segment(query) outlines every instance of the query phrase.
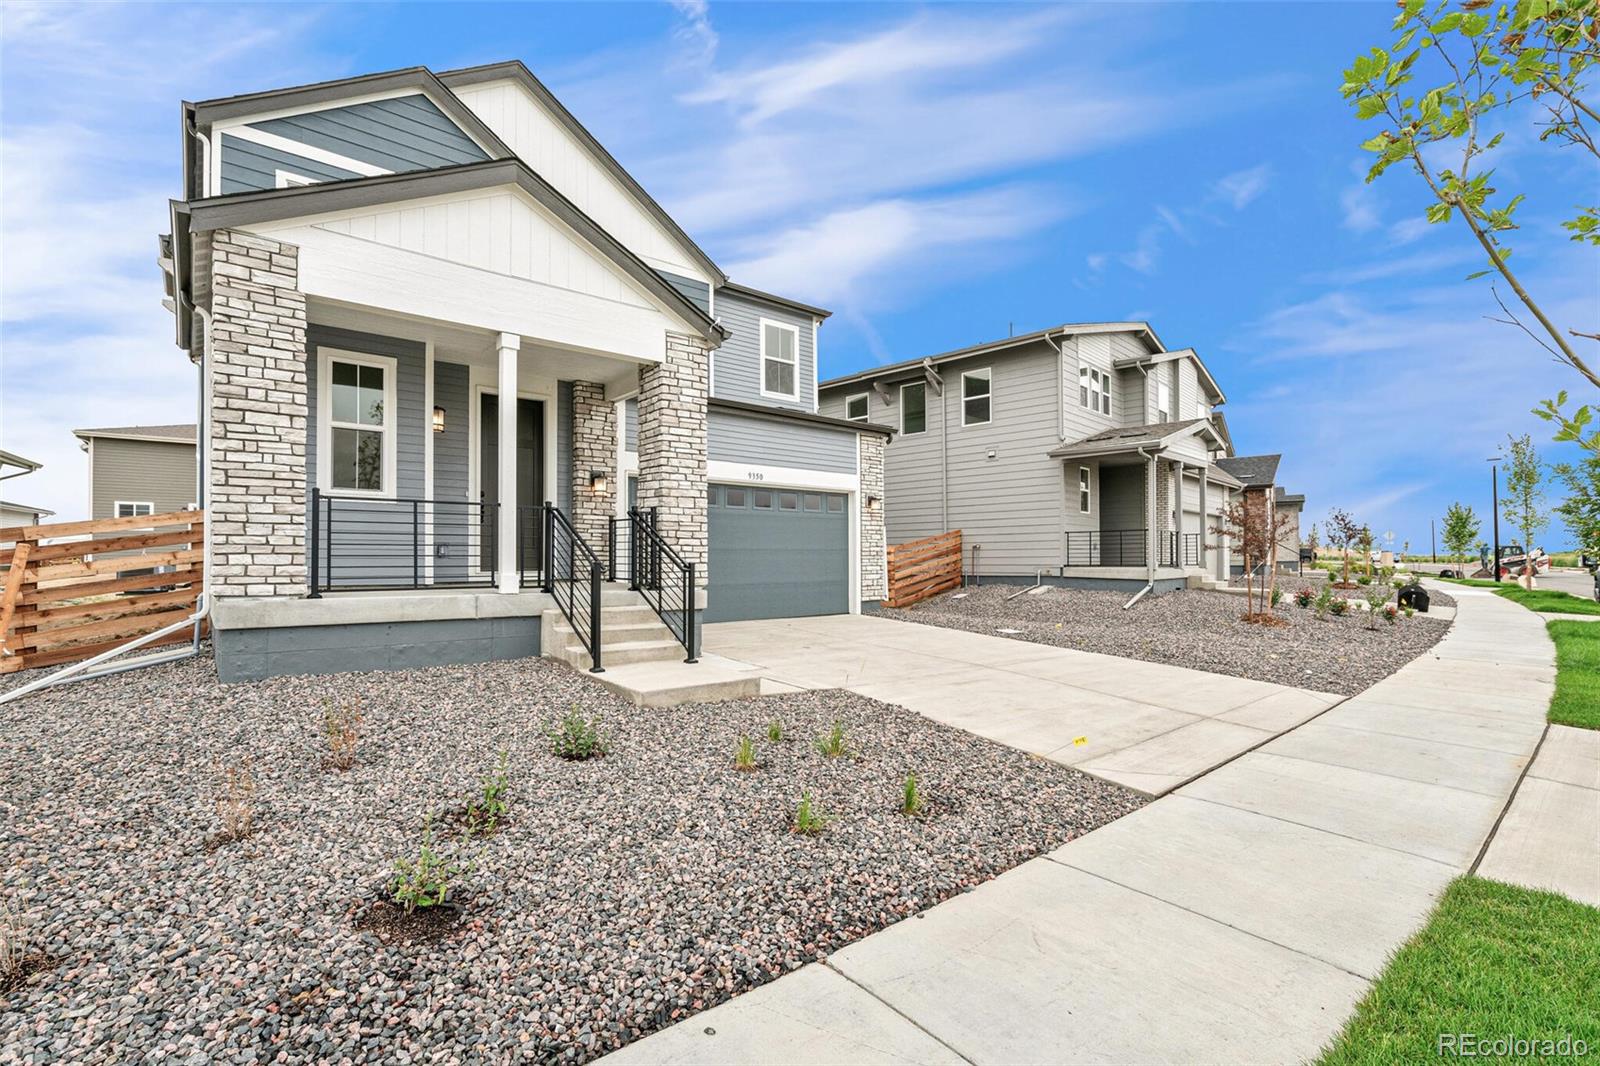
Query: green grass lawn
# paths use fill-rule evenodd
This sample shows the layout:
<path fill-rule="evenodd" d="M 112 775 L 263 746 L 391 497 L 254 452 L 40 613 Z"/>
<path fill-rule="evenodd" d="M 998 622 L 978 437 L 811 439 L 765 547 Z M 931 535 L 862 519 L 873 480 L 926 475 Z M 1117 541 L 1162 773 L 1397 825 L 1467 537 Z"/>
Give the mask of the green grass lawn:
<path fill-rule="evenodd" d="M 1600 622 L 1566 621 L 1559 620 L 1547 622 L 1547 629 L 1557 648 L 1557 674 L 1555 694 L 1549 707 L 1548 720 L 1553 723 L 1591 729 L 1600 729 Z"/>
<path fill-rule="evenodd" d="M 1427 925 L 1399 950 L 1339 1036 L 1318 1061 L 1325 1066 L 1435 1061 L 1463 1056 L 1440 1051 L 1440 1034 L 1471 1033 L 1484 1042 L 1504 1037 L 1584 1041 L 1593 1055 L 1600 1044 L 1600 910 L 1551 894 L 1467 876 L 1451 884 Z M 1533 1055 L 1507 1057 L 1496 1061 L 1563 1061 L 1556 1055 L 1541 1058 L 1536 1047 Z"/>

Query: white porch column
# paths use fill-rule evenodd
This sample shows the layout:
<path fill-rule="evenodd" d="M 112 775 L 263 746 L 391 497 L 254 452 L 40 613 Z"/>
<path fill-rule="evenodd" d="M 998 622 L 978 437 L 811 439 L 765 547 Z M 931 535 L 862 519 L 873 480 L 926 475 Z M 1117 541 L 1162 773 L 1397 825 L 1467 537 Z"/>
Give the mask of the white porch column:
<path fill-rule="evenodd" d="M 1198 468 L 1199 478 L 1199 509 L 1201 526 L 1199 540 L 1199 551 L 1198 562 L 1203 571 L 1207 566 L 1210 531 L 1209 526 L 1208 481 L 1209 467 L 1203 466 Z"/>
<path fill-rule="evenodd" d="M 497 455 L 499 512 L 497 523 L 497 586 L 500 593 L 520 592 L 520 579 L 517 536 L 518 522 L 517 436 L 519 336 L 502 332 L 497 339 L 498 365 L 498 426 Z"/>
<path fill-rule="evenodd" d="M 1181 462 L 1175 462 L 1173 466 L 1174 488 L 1174 554 L 1173 563 L 1176 568 L 1182 569 L 1184 565 L 1184 541 L 1185 499 L 1184 491 L 1185 465 Z"/>

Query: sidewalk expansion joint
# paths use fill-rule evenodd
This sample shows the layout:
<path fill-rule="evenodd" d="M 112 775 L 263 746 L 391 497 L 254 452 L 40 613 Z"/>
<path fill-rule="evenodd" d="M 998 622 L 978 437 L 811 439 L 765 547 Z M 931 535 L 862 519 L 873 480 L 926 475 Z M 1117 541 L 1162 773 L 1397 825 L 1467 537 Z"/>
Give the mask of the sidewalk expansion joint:
<path fill-rule="evenodd" d="M 1548 720 L 1538 742 L 1514 784 L 1472 864 L 1466 872 L 1470 875 L 1475 875 L 1487 853 L 1524 782 L 1528 776 L 1550 732 Z"/>
<path fill-rule="evenodd" d="M 822 962 L 823 966 L 857 988 L 900 1018 L 957 1057 L 963 1062 L 976 1066 L 974 1060 L 964 1055 L 957 1049 L 909 1015 L 874 992 L 871 988 L 834 966 L 830 959 Z"/>

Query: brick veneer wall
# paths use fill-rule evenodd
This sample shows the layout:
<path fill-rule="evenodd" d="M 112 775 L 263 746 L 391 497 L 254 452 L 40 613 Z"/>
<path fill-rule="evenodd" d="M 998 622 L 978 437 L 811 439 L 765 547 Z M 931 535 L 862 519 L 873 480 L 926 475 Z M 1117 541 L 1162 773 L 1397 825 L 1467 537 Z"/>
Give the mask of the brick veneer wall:
<path fill-rule="evenodd" d="M 209 499 L 214 553 L 206 575 L 208 588 L 217 597 L 299 595 L 306 591 L 306 441 L 307 429 L 306 302 L 298 287 L 298 247 L 247 233 L 222 230 L 209 235 L 211 275 L 210 304 L 212 317 Z"/>
<path fill-rule="evenodd" d="M 878 600 L 887 597 L 884 478 L 886 437 L 875 433 L 858 433 L 861 518 L 860 543 L 860 596 L 863 601 Z M 868 497 L 877 497 L 877 507 L 867 508 Z"/>
<path fill-rule="evenodd" d="M 669 333 L 666 338 L 666 357 L 664 363 L 642 367 L 639 373 L 638 422 L 638 507 L 658 507 L 658 526 L 665 539 L 684 559 L 697 564 L 697 581 L 704 585 L 708 552 L 706 505 L 707 467 L 707 402 L 709 383 L 709 348 L 698 338 Z"/>
<path fill-rule="evenodd" d="M 604 555 L 610 520 L 615 514 L 618 484 L 616 411 L 614 403 L 607 401 L 603 384 L 575 381 L 572 385 L 572 519 L 575 530 L 598 552 Z M 600 492 L 590 486 L 593 471 L 601 471 L 606 477 L 606 489 Z"/>

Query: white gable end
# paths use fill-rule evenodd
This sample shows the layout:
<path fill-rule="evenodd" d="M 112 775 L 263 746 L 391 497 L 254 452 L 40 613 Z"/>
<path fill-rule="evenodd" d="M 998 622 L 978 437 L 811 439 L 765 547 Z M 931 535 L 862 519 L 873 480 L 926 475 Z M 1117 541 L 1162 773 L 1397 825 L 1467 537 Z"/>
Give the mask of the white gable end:
<path fill-rule="evenodd" d="M 641 259 L 653 267 L 710 283 L 711 279 L 679 241 L 660 225 L 586 148 L 523 87 L 511 79 L 459 87 L 455 95 L 510 147 L 524 162 Z"/>

